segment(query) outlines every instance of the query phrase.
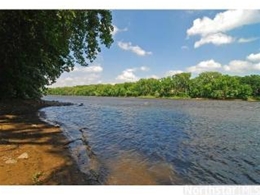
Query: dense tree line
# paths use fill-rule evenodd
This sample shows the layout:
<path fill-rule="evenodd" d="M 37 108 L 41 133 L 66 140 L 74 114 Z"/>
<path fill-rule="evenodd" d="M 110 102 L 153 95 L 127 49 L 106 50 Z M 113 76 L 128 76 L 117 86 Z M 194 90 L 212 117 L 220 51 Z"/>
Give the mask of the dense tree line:
<path fill-rule="evenodd" d="M 9 98 L 36 99 L 41 97 L 46 85 L 52 84 L 64 71 L 68 72 L 73 69 L 75 63 L 86 66 L 88 61 L 92 62 L 101 50 L 100 45 L 110 46 L 113 41 L 111 32 L 113 31 L 112 20 L 112 15 L 110 11 L 106 10 L 0 10 L 0 41 L 1 45 L 0 50 L 0 98 Z"/>
<path fill-rule="evenodd" d="M 223 75 L 218 72 L 204 72 L 195 78 L 191 78 L 191 73 L 183 73 L 159 79 L 150 78 L 148 79 L 141 79 L 136 82 L 128 82 L 114 85 L 108 84 L 103 84 L 89 85 L 70 87 L 48 88 L 48 94 L 53 95 L 68 95 L 91 96 L 104 96 L 127 97 L 135 97 L 146 96 L 176 98 L 200 98 L 223 99 L 242 99 L 246 100 L 250 97 L 260 98 L 260 75 L 253 75 L 241 77 L 237 76 Z"/>

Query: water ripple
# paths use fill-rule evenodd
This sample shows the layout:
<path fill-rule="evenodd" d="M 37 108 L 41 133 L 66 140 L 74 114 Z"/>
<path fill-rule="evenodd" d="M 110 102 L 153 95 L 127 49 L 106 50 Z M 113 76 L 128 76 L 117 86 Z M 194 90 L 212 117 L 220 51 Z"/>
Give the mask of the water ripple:
<path fill-rule="evenodd" d="M 140 180 L 140 184 L 259 184 L 260 165 L 260 133 L 259 129 L 260 123 L 260 104 L 256 102 L 230 101 L 194 101 L 146 100 L 131 98 L 105 98 L 83 97 L 49 97 L 45 99 L 79 103 L 83 103 L 85 106 L 51 107 L 43 109 L 49 121 L 55 121 L 61 125 L 65 134 L 71 140 L 82 138 L 83 134 L 87 137 L 89 146 L 96 156 L 95 167 L 102 171 L 104 184 L 134 184 L 134 178 Z M 78 159 L 79 165 L 85 165 L 83 170 L 90 170 L 93 162 L 87 158 L 88 154 L 85 150 L 84 145 L 80 140 L 69 145 L 74 157 Z M 129 176 L 122 174 L 125 170 Z"/>

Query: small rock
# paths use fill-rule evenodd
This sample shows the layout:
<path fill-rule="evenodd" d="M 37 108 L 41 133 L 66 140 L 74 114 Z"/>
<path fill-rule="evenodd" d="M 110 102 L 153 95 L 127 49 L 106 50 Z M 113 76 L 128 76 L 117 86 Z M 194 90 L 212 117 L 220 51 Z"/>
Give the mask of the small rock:
<path fill-rule="evenodd" d="M 7 164 L 14 164 L 18 162 L 14 159 L 9 159 L 4 162 Z"/>
<path fill-rule="evenodd" d="M 28 159 L 29 155 L 28 157 L 28 153 L 24 153 L 22 154 L 17 158 L 20 159 Z"/>

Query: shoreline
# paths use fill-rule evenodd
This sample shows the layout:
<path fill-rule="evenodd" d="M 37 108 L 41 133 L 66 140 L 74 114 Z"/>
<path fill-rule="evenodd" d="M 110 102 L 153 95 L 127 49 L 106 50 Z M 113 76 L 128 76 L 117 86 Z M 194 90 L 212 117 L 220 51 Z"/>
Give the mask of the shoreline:
<path fill-rule="evenodd" d="M 200 98 L 182 97 L 177 97 L 179 96 L 171 97 L 165 97 L 147 96 L 111 96 L 93 96 L 75 95 L 54 95 L 50 94 L 46 96 L 52 96 L 69 97 L 71 96 L 76 97 L 89 97 L 100 98 L 98 97 L 107 98 L 125 98 L 142 99 L 148 99 L 165 100 L 175 100 L 200 101 L 228 101 L 228 102 L 232 101 L 236 101 L 253 102 L 260 102 L 260 98 L 250 97 L 246 100 L 240 99 L 222 99 L 204 98 Z"/>
<path fill-rule="evenodd" d="M 67 139 L 60 128 L 49 124 L 46 122 L 41 120 L 38 114 L 40 109 L 51 106 L 64 106 L 73 105 L 70 103 L 66 103 L 51 101 L 39 100 L 41 101 L 21 100 L 1 100 L 0 105 L 0 185 L 83 185 L 96 184 L 85 174 L 79 171 L 78 165 L 72 157 L 68 148 L 66 147 Z"/>

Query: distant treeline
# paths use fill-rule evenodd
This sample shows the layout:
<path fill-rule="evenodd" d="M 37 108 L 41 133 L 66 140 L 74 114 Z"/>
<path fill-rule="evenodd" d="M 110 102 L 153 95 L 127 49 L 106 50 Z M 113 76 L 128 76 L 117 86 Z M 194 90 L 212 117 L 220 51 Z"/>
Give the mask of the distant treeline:
<path fill-rule="evenodd" d="M 222 99 L 242 99 L 246 100 L 251 97 L 260 99 L 260 75 L 253 75 L 241 77 L 237 76 L 223 75 L 218 72 L 204 72 L 195 78 L 191 78 L 191 73 L 183 73 L 159 79 L 150 78 L 148 79 L 141 79 L 136 82 L 127 82 L 113 85 L 111 84 L 100 84 L 79 86 L 69 87 L 49 88 L 47 93 L 50 95 L 65 95 L 88 96 L 103 96 L 126 97 L 137 97 L 144 96 L 174 98 L 199 98 Z"/>

